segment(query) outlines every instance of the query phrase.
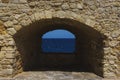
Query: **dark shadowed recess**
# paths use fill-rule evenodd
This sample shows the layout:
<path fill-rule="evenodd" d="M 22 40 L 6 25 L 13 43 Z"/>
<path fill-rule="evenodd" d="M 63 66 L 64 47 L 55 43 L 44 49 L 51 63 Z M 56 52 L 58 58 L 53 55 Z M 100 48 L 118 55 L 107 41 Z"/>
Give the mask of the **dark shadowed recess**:
<path fill-rule="evenodd" d="M 68 19 L 64 19 L 55 18 L 51 19 L 46 19 L 38 21 L 33 23 L 28 26 L 24 27 L 14 35 L 14 39 L 16 43 L 17 48 L 21 56 L 22 60 L 22 66 L 25 72 L 26 71 L 42 71 L 40 70 L 49 71 L 51 70 L 56 71 L 71 71 L 80 72 L 78 71 L 85 72 L 92 72 L 97 74 L 98 75 L 103 76 L 103 59 L 104 55 L 103 50 L 104 45 L 103 42 L 104 38 L 103 35 L 91 27 L 89 26 L 74 20 Z M 41 49 L 41 45 L 42 35 L 47 32 L 52 30 L 56 30 L 57 29 L 64 29 L 69 31 L 75 35 L 76 37 L 76 49 L 74 53 L 75 54 L 65 54 L 63 53 L 59 54 L 43 54 L 42 50 Z"/>

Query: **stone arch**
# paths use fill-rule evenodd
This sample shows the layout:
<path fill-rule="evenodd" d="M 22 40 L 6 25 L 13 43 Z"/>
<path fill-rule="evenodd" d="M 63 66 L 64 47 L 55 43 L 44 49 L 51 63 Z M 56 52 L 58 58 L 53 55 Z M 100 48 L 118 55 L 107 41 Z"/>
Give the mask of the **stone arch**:
<path fill-rule="evenodd" d="M 87 25 L 84 24 L 71 18 L 59 18 L 53 17 L 55 18 L 50 19 L 52 18 L 45 19 L 43 18 L 40 20 L 34 21 L 34 19 L 32 19 L 33 21 L 33 23 L 27 26 L 22 28 L 15 34 L 13 36 L 16 43 L 16 47 L 18 48 L 18 52 L 20 53 L 18 57 L 17 58 L 18 63 L 22 63 L 23 64 L 19 64 L 21 66 L 18 70 L 18 67 L 14 68 L 18 71 L 14 72 L 17 73 L 23 68 L 23 70 L 32 70 L 33 68 L 33 66 L 35 70 L 36 69 L 35 67 L 39 67 L 40 65 L 46 65 L 47 66 L 55 64 L 53 63 L 55 62 L 50 62 L 53 64 L 48 64 L 49 59 L 51 59 L 54 56 L 54 57 L 57 55 L 54 55 L 51 57 L 49 58 L 49 55 L 46 58 L 45 55 L 41 54 L 42 53 L 40 49 L 39 49 L 40 39 L 41 36 L 48 31 L 56 29 L 65 29 L 70 31 L 75 34 L 76 37 L 77 35 L 77 44 L 81 44 L 82 46 L 77 45 L 77 48 L 76 55 L 68 55 L 70 56 L 63 55 L 69 59 L 65 63 L 62 61 L 61 60 L 62 64 L 57 64 L 60 65 L 60 66 L 67 63 L 68 65 L 76 65 L 77 67 L 77 64 L 80 65 L 79 63 L 79 59 L 80 57 L 82 62 L 83 59 L 83 62 L 85 63 L 81 63 L 85 66 L 91 66 L 92 70 L 89 70 L 93 72 L 94 72 L 99 75 L 103 76 L 103 66 L 102 62 L 103 58 L 103 41 L 102 37 L 103 35 L 99 33 L 99 32 L 92 28 Z M 91 51 L 89 54 L 83 54 L 80 56 L 78 55 L 80 49 L 81 53 L 87 53 L 85 49 L 86 48 L 90 49 Z M 46 62 L 45 64 L 44 64 L 41 59 L 40 61 L 38 57 L 38 56 Z M 90 56 L 90 53 L 92 53 L 91 57 L 89 57 L 86 56 L 88 55 Z M 87 60 L 88 62 L 84 62 L 85 60 L 86 58 Z M 86 57 L 82 59 L 81 57 L 81 56 Z M 95 62 L 92 66 L 92 62 L 95 61 Z M 31 48 L 35 47 L 35 49 L 34 50 Z M 73 60 L 69 60 L 70 57 Z M 82 39 L 81 42 L 80 41 L 79 43 L 80 39 Z M 99 53 L 100 54 L 95 54 L 95 53 Z M 39 64 L 38 60 L 39 61 L 41 62 Z M 89 62 L 89 60 L 90 60 L 92 61 Z M 18 65 L 17 63 L 16 66 L 18 66 Z M 100 43 L 99 44 L 99 45 L 96 44 Z M 89 47 L 87 46 L 88 44 L 89 46 Z M 28 56 L 29 58 L 29 59 L 27 58 Z M 98 62 L 96 61 L 97 59 L 98 61 Z M 58 66 L 56 65 L 55 65 L 53 66 Z M 38 53 L 40 54 L 35 54 Z M 29 57 L 32 56 L 34 57 Z M 23 60 L 20 59 L 22 58 Z M 91 59 L 94 58 L 93 60 Z M 39 65 L 39 66 L 35 66 L 38 65 Z M 29 63 L 30 61 L 31 63 Z M 87 69 L 89 68 L 85 68 Z M 31 42 L 28 42 L 29 41 Z M 22 44 L 24 45 L 21 45 Z M 98 50 L 95 50 L 96 49 Z M 41 56 L 43 57 L 40 57 Z M 43 59 L 44 58 L 46 59 Z M 74 63 L 75 61 L 75 64 Z M 32 64 L 32 67 L 31 65 Z M 96 66 L 98 67 L 95 67 Z"/>
<path fill-rule="evenodd" d="M 98 23 L 95 21 L 93 16 L 90 16 L 90 17 L 86 15 L 83 15 L 82 13 L 82 15 L 74 13 L 75 12 L 69 11 L 65 11 L 67 12 L 61 11 L 47 10 L 43 11 L 45 10 L 41 10 L 32 14 L 26 15 L 28 14 L 13 15 L 16 17 L 13 17 L 19 21 L 19 23 L 14 23 L 16 22 L 13 23 L 12 21 L 8 21 L 4 23 L 8 30 L 11 26 L 12 27 L 17 31 L 12 31 L 15 32 L 11 34 L 10 32 L 10 35 L 13 35 L 22 28 L 26 26 L 28 26 L 33 23 L 40 20 L 47 19 L 53 19 L 57 18 L 64 19 L 62 18 L 66 19 L 70 19 L 75 20 L 89 26 L 90 27 L 91 27 L 97 30 L 98 31 L 102 30 L 100 29 L 102 28 L 98 28 L 101 26 L 97 26 L 97 27 L 94 25 Z"/>
<path fill-rule="evenodd" d="M 91 57 L 96 56 L 97 56 L 98 60 L 96 59 L 94 59 L 98 62 L 94 63 L 98 66 L 102 66 L 97 68 L 93 65 L 90 66 L 93 68 L 95 68 L 91 71 L 101 76 L 103 76 L 103 53 L 104 55 L 103 46 L 103 36 L 100 32 L 100 29 L 95 26 L 95 22 L 93 17 L 91 17 L 83 15 L 79 15 L 73 12 L 69 11 L 63 12 L 65 11 L 55 11 L 57 12 L 50 10 L 52 11 L 45 11 L 41 10 L 43 11 L 36 12 L 32 14 L 28 14 L 14 15 L 15 17 L 15 19 L 17 19 L 19 23 L 12 23 L 12 21 L 5 22 L 4 24 L 6 28 L 6 31 L 8 35 L 12 40 L 13 44 L 8 46 L 7 48 L 11 47 L 12 46 L 14 48 L 10 48 L 11 53 L 14 53 L 14 62 L 15 60 L 14 68 L 11 72 L 13 75 L 23 71 L 23 59 L 22 61 L 23 56 L 22 55 L 24 52 L 23 48 L 19 48 L 22 47 L 19 45 L 20 41 L 25 38 L 27 40 L 31 39 L 32 36 L 35 36 L 34 38 L 38 39 L 38 37 L 36 36 L 34 35 L 39 35 L 37 34 L 41 35 L 48 31 L 55 29 L 66 29 L 70 31 L 76 35 L 76 36 L 82 36 L 80 37 L 81 38 L 77 37 L 77 40 L 81 40 L 79 39 L 83 38 L 82 42 L 79 43 L 79 42 L 76 44 L 80 44 L 82 45 L 87 44 L 92 48 L 88 48 L 90 49 L 94 52 L 93 53 L 97 52 L 100 53 L 100 57 L 99 54 L 95 54 Z M 95 50 L 95 48 L 97 48 L 100 47 L 98 51 Z M 83 49 L 79 45 L 77 51 L 79 48 Z M 83 52 L 84 54 L 84 50 L 80 50 Z M 31 38 L 30 35 L 28 34 L 32 34 L 31 35 Z M 87 48 L 87 46 L 83 46 L 85 47 Z M 81 56 L 85 56 L 87 55 L 83 55 Z M 99 45 L 96 44 L 100 43 L 99 44 Z M 60 26 L 55 26 L 58 25 Z M 33 41 L 35 42 L 34 39 Z M 37 40 L 36 42 L 38 42 Z M 50 27 L 51 26 L 53 27 Z M 23 50 L 20 50 L 21 49 Z M 84 60 L 85 62 L 85 59 Z"/>
<path fill-rule="evenodd" d="M 0 32 L 0 55 L 1 71 L 0 69 L 1 76 L 6 76 L 11 75 L 20 71 L 21 65 L 16 65 L 17 63 L 20 64 L 21 58 L 18 50 L 17 49 L 15 38 L 14 36 L 20 32 L 24 29 L 27 29 L 24 27 L 29 27 L 38 21 L 38 22 L 44 19 L 54 19 L 54 23 L 56 19 L 54 18 L 56 18 L 60 19 L 56 21 L 58 21 L 61 19 L 67 19 L 64 24 L 71 24 L 72 26 L 74 25 L 73 30 L 69 28 L 65 28 L 71 30 L 74 32 L 75 31 L 74 28 L 77 29 L 79 29 L 75 27 L 78 25 L 74 24 L 70 23 L 70 21 L 68 20 L 73 20 L 78 21 L 81 25 L 82 23 L 87 26 L 89 27 L 84 27 L 80 28 L 80 32 L 82 35 L 82 33 L 88 38 L 90 38 L 87 40 L 94 39 L 97 34 L 93 34 L 95 32 L 94 31 L 90 29 L 95 29 L 98 33 L 100 32 L 106 35 L 107 36 L 107 40 L 103 40 L 103 41 L 105 44 L 103 52 L 104 54 L 104 58 L 102 62 L 104 63 L 104 66 L 100 69 L 103 69 L 104 74 L 103 75 L 107 77 L 114 76 L 114 77 L 119 76 L 120 76 L 120 61 L 119 57 L 120 49 L 119 44 L 120 40 L 119 33 L 120 32 L 119 25 L 119 16 L 117 11 L 119 11 L 120 10 L 115 9 L 116 11 L 113 11 L 116 15 L 110 16 L 110 20 L 108 14 L 112 14 L 111 13 L 105 14 L 104 13 L 105 10 L 101 9 L 102 5 L 100 5 L 96 4 L 97 3 L 103 4 L 101 3 L 103 2 L 95 2 L 95 4 L 95 5 L 91 6 L 92 4 L 87 1 L 82 1 L 76 2 L 76 0 L 72 0 L 68 2 L 65 1 L 65 2 L 60 1 L 60 3 L 64 3 L 62 4 L 58 4 L 58 1 L 53 1 L 55 2 L 48 0 L 53 3 L 49 6 L 50 5 L 46 4 L 46 1 L 42 1 L 34 0 L 35 1 L 34 3 L 28 1 L 34 1 L 32 0 L 0 0 L 0 1 L 3 6 L 1 7 L 5 7 L 3 10 L 8 13 L 5 13 L 4 15 L 4 11 L 1 15 L 2 25 Z M 111 5 L 118 7 L 117 2 L 111 2 Z M 94 46 L 96 41 L 93 40 L 90 44 L 92 43 L 91 47 L 92 46 Z M 74 7 L 74 4 L 75 4 L 80 5 L 76 7 Z M 67 4 L 68 8 L 65 7 Z M 40 3 L 43 5 L 38 5 Z M 14 9 L 14 6 L 18 6 L 16 7 Z M 1 20 L 0 22 L 0 27 L 1 25 Z M 86 33 L 88 32 L 91 33 L 91 34 Z M 86 39 L 85 37 L 82 38 Z M 7 4 L 8 2 L 9 4 L 9 5 Z M 72 3 L 74 3 L 73 4 L 69 4 Z M 97 5 L 96 6 L 96 7 L 93 6 Z M 3 25 L 4 22 L 4 27 Z M 43 6 L 44 4 L 44 8 Z"/>

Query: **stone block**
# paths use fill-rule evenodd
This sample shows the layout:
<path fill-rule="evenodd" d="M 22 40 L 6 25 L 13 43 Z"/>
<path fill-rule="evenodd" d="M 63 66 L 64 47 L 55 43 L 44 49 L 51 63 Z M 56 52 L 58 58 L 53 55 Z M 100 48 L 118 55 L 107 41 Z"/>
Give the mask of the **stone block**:
<path fill-rule="evenodd" d="M 15 54 L 6 53 L 5 56 L 7 59 L 11 59 L 15 58 Z"/>
<path fill-rule="evenodd" d="M 0 23 L 0 34 L 6 34 L 5 27 L 4 28 L 4 24 L 1 20 Z"/>
<path fill-rule="evenodd" d="M 0 20 L 0 26 L 3 26 L 3 21 Z"/>
<path fill-rule="evenodd" d="M 55 12 L 52 16 L 53 17 L 65 18 L 66 14 L 64 11 L 59 11 Z"/>
<path fill-rule="evenodd" d="M 75 3 L 71 3 L 69 4 L 71 9 L 73 9 L 77 8 L 77 4 Z"/>
<path fill-rule="evenodd" d="M 22 26 L 27 26 L 31 24 L 32 23 L 31 19 L 28 18 L 27 20 L 23 20 L 20 22 Z"/>
<path fill-rule="evenodd" d="M 14 25 L 13 28 L 17 31 L 18 31 L 23 27 L 20 25 Z"/>
<path fill-rule="evenodd" d="M 19 0 L 10 0 L 11 3 L 19 3 Z"/>
<path fill-rule="evenodd" d="M 56 2 L 58 3 L 54 3 L 54 7 L 57 7 L 61 5 L 63 3 L 59 2 Z"/>
<path fill-rule="evenodd" d="M 20 23 L 22 26 L 27 26 L 26 20 L 21 20 Z"/>
<path fill-rule="evenodd" d="M 109 46 L 113 47 L 117 46 L 120 42 L 118 41 L 110 41 L 109 44 Z"/>
<path fill-rule="evenodd" d="M 68 3 L 63 3 L 62 8 L 64 10 L 68 10 L 70 7 Z"/>
<path fill-rule="evenodd" d="M 12 65 L 14 63 L 14 59 L 3 59 L 0 63 L 2 65 Z"/>
<path fill-rule="evenodd" d="M 23 4 L 27 3 L 27 0 L 19 0 L 19 3 Z"/>
<path fill-rule="evenodd" d="M 13 65 L 2 65 L 2 68 L 7 69 L 13 69 Z"/>
<path fill-rule="evenodd" d="M 1 51 L 15 51 L 16 49 L 15 50 L 14 46 L 5 46 L 1 48 Z"/>
<path fill-rule="evenodd" d="M 112 72 L 108 72 L 110 73 L 106 73 L 105 72 L 104 77 L 110 79 L 116 78 L 116 75 Z"/>
<path fill-rule="evenodd" d="M 112 32 L 111 33 L 111 37 L 116 38 L 120 36 L 120 30 L 116 30 Z"/>
<path fill-rule="evenodd" d="M 86 22 L 86 24 L 93 27 L 95 25 L 95 21 L 91 20 L 92 19 L 87 19 Z"/>
<path fill-rule="evenodd" d="M 46 15 L 45 17 L 45 12 L 43 11 L 41 11 L 39 15 L 41 19 L 45 19 Z"/>
<path fill-rule="evenodd" d="M 9 75 L 13 74 L 13 69 L 5 69 L 1 71 L 3 72 L 2 73 L 5 75 Z"/>
<path fill-rule="evenodd" d="M 33 13 L 30 17 L 31 21 L 34 22 L 36 21 L 34 14 Z"/>
<path fill-rule="evenodd" d="M 15 45 L 15 41 L 13 40 L 6 40 L 6 42 L 4 44 L 7 46 L 14 46 Z"/>
<path fill-rule="evenodd" d="M 21 16 L 22 15 L 17 14 L 13 17 L 18 20 Z"/>
<path fill-rule="evenodd" d="M 10 0 L 11 3 L 22 4 L 28 3 L 27 2 L 27 0 Z"/>
<path fill-rule="evenodd" d="M 41 18 L 40 13 L 38 12 L 34 14 L 35 20 L 40 20 Z"/>
<path fill-rule="evenodd" d="M 18 24 L 18 21 L 16 20 L 14 20 L 12 21 L 14 25 Z"/>
<path fill-rule="evenodd" d="M 17 31 L 13 28 L 8 28 L 7 30 L 10 35 L 14 35 L 16 32 Z"/>
<path fill-rule="evenodd" d="M 112 60 L 111 60 L 108 62 L 112 65 L 114 65 L 116 63 Z"/>
<path fill-rule="evenodd" d="M 52 16 L 52 11 L 45 11 L 45 14 L 46 18 L 50 18 L 51 20 Z"/>
<path fill-rule="evenodd" d="M 6 28 L 11 27 L 13 26 L 13 22 L 12 21 L 8 21 L 4 23 L 5 27 L 8 27 Z"/>
<path fill-rule="evenodd" d="M 7 3 L 11 0 L 1 0 L 3 4 L 4 3 Z"/>
<path fill-rule="evenodd" d="M 2 35 L 0 35 L 0 40 L 3 40 L 4 38 L 4 36 Z"/>
<path fill-rule="evenodd" d="M 82 10 L 83 8 L 83 4 L 78 3 L 77 6 L 78 9 Z"/>
<path fill-rule="evenodd" d="M 5 59 L 5 51 L 0 51 L 0 59 L 1 61 L 4 57 Z"/>

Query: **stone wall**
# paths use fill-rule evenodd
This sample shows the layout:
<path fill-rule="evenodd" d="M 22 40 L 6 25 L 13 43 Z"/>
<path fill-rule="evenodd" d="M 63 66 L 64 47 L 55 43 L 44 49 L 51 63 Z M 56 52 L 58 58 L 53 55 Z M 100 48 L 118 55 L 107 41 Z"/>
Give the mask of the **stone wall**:
<path fill-rule="evenodd" d="M 106 39 L 102 42 L 104 42 L 103 50 L 104 54 L 104 57 L 102 61 L 103 65 L 103 76 L 106 77 L 120 77 L 120 29 L 120 0 L 27 0 L 29 1 L 23 0 L 0 0 L 0 48 L 0 76 L 4 76 L 9 77 L 7 76 L 12 76 L 20 72 L 22 72 L 22 62 L 20 53 L 17 48 L 16 44 L 13 37 L 18 31 L 25 27 L 29 27 L 29 26 L 37 21 L 39 22 L 40 21 L 45 19 L 49 19 L 53 20 L 54 18 L 63 19 L 67 19 L 74 20 L 83 24 L 87 25 L 92 28 L 96 30 L 105 36 L 106 36 Z M 83 31 L 87 33 L 88 34 L 93 34 L 88 30 L 87 29 L 89 28 L 83 28 Z M 73 24 L 68 21 L 70 20 L 64 21 L 64 22 L 70 25 L 72 25 Z M 56 22 L 55 19 L 54 22 Z"/>

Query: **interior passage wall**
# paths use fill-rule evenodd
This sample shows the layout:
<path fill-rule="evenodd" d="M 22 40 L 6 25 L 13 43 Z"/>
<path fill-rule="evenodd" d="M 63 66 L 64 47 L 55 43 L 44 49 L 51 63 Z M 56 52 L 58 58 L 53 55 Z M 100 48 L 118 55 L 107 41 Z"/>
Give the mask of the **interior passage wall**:
<path fill-rule="evenodd" d="M 49 68 L 46 70 L 51 70 L 52 67 L 53 69 L 54 70 L 61 70 L 61 69 L 58 68 L 62 68 L 62 70 L 69 71 L 86 71 L 95 73 L 101 76 L 103 76 L 103 61 L 102 61 L 104 56 L 103 55 L 103 43 L 102 34 L 86 25 L 79 22 L 78 23 L 80 24 L 75 25 L 71 24 L 70 26 L 71 21 L 72 22 L 75 24 L 76 24 L 77 21 L 66 19 L 60 19 L 58 18 L 54 20 L 58 22 L 56 23 L 52 23 L 53 21 L 52 19 L 48 20 L 47 19 L 40 22 L 39 21 L 32 24 L 28 27 L 26 27 L 22 29 L 15 34 L 14 37 L 18 50 L 21 54 L 23 57 L 22 56 L 23 67 L 24 71 L 37 70 L 41 70 L 41 67 L 45 67 Z M 53 53 L 55 52 L 49 53 L 49 54 L 42 51 L 42 49 L 40 49 L 40 45 L 42 44 L 42 35 L 47 32 L 56 29 L 64 29 L 69 31 L 73 33 L 76 37 L 76 41 L 75 52 L 72 53 L 72 54 L 57 52 L 59 53 Z M 90 31 L 91 33 L 90 35 L 85 31 Z M 65 24 L 64 21 L 68 21 L 69 23 Z M 41 23 L 45 23 L 46 21 L 46 25 Z M 87 29 L 83 30 L 87 27 Z M 80 29 L 78 28 L 81 27 Z M 54 43 L 53 45 L 55 45 Z"/>

